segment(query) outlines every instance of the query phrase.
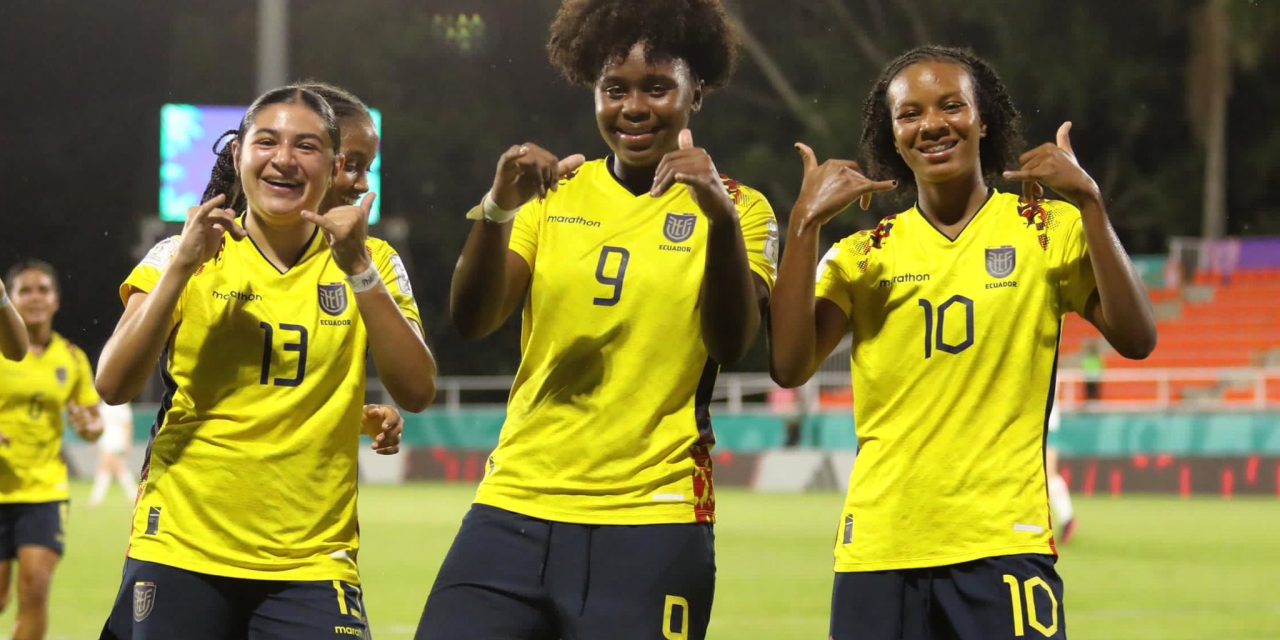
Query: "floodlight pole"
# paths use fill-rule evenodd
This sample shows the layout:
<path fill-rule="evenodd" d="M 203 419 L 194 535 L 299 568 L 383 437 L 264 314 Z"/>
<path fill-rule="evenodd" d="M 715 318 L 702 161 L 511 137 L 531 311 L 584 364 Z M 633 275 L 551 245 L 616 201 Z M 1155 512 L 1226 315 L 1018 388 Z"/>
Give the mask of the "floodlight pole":
<path fill-rule="evenodd" d="M 287 84 L 288 68 L 288 0 L 258 0 L 257 90 L 259 94 L 276 87 Z"/>

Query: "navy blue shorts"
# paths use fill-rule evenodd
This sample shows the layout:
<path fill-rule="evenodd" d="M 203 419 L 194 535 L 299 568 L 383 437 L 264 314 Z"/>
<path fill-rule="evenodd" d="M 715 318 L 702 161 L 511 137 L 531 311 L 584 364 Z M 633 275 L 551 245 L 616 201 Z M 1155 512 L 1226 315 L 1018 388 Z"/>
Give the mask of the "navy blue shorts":
<path fill-rule="evenodd" d="M 715 571 L 713 527 L 709 524 L 611 525 L 578 525 L 542 520 L 483 505 L 474 505 L 466 516 L 431 590 L 415 637 L 420 640 L 702 640 L 706 633 L 714 593 Z"/>
<path fill-rule="evenodd" d="M 221 577 L 193 572 L 157 563 L 127 559 L 119 595 L 99 640 L 241 640 L 252 638 L 277 640 L 368 639 L 370 635 L 359 588 L 339 581 L 274 581 Z"/>
<path fill-rule="evenodd" d="M 64 551 L 64 525 L 68 512 L 68 500 L 42 503 L 18 503 L 0 504 L 0 561 L 16 558 L 18 548 L 25 546 L 37 546 L 51 549 L 61 556 Z"/>
<path fill-rule="evenodd" d="M 832 640 L 1031 640 L 1042 638 L 1066 640 L 1066 627 L 1063 609 L 1063 584 L 1054 567 L 1056 560 L 1053 556 L 1028 554 L 994 557 L 939 567 L 887 571 L 836 573 L 833 591 L 830 634 Z"/>

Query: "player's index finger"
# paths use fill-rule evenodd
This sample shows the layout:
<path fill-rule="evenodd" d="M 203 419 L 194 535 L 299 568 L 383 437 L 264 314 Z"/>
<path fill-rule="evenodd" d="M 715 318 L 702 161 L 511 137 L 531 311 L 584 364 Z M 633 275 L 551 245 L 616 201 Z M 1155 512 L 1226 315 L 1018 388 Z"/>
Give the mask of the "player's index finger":
<path fill-rule="evenodd" d="M 213 197 L 200 204 L 196 209 L 188 218 L 193 220 L 200 219 L 206 216 L 221 204 L 225 198 L 224 194 L 218 194 Z"/>

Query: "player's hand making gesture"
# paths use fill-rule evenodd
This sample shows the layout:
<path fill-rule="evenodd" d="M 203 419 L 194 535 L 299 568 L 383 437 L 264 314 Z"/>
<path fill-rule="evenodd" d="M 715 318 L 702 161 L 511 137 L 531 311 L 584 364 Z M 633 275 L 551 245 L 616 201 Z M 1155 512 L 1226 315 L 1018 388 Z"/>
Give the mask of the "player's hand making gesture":
<path fill-rule="evenodd" d="M 1096 183 L 1078 163 L 1069 138 L 1072 123 L 1068 121 L 1062 124 L 1056 133 L 1056 143 L 1045 143 L 1021 155 L 1019 159 L 1021 166 L 1019 170 L 1003 172 L 1004 179 L 1024 181 L 1024 199 L 1039 199 L 1043 192 L 1039 185 L 1047 186 L 1078 208 L 1087 200 L 1100 198 L 1100 191 Z"/>
<path fill-rule="evenodd" d="M 819 164 L 813 151 L 807 144 L 797 142 L 795 146 L 799 152 L 804 166 L 804 175 L 800 192 L 793 209 L 801 217 L 793 224 L 799 224 L 795 232 L 800 233 L 815 225 L 821 226 L 849 207 L 856 200 L 864 211 L 869 209 L 873 193 L 894 191 L 897 187 L 897 181 L 872 181 L 861 173 L 860 166 L 852 160 L 829 159 Z"/>
<path fill-rule="evenodd" d="M 385 405 L 365 405 L 363 409 L 363 417 L 362 432 L 374 439 L 371 448 L 380 455 L 392 455 L 398 453 L 403 431 L 403 416 L 393 407 Z"/>
<path fill-rule="evenodd" d="M 678 149 L 664 155 L 655 171 L 651 195 L 659 198 L 677 183 L 686 185 L 699 208 L 713 221 L 736 215 L 736 211 L 722 180 L 708 152 L 704 148 L 694 146 L 691 129 L 683 129 L 678 136 Z"/>
<path fill-rule="evenodd" d="M 361 274 L 371 266 L 372 259 L 366 245 L 368 237 L 368 222 L 377 193 L 368 193 L 359 204 L 336 207 L 322 215 L 309 211 L 303 211 L 301 215 L 306 220 L 318 226 L 324 232 L 336 264 L 348 275 Z"/>
<path fill-rule="evenodd" d="M 97 441 L 103 433 L 103 424 L 101 418 L 93 411 L 86 407 L 73 403 L 67 403 L 67 412 L 74 429 L 81 438 L 90 443 Z"/>
<path fill-rule="evenodd" d="M 174 256 L 173 263 L 181 268 L 192 271 L 215 256 L 222 243 L 224 234 L 228 233 L 237 241 L 247 237 L 247 231 L 236 223 L 237 214 L 231 209 L 218 208 L 225 200 L 225 195 L 219 194 L 200 205 L 189 209 L 183 229 L 179 246 Z"/>
<path fill-rule="evenodd" d="M 520 145 L 514 145 L 500 156 L 490 194 L 497 207 L 506 211 L 514 211 L 534 197 L 545 198 L 548 193 L 555 190 L 559 180 L 585 163 L 585 155 L 574 154 L 562 159 L 533 143 L 525 143 Z"/>

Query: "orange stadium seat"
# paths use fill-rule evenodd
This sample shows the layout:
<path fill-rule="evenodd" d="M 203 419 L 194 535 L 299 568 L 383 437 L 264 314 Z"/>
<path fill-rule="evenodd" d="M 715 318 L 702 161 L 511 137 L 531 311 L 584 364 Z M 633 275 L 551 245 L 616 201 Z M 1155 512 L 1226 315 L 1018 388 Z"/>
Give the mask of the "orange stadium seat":
<path fill-rule="evenodd" d="M 1217 274 L 1197 276 L 1196 284 L 1213 288 L 1211 298 L 1204 302 L 1182 302 L 1179 317 L 1158 322 L 1159 341 L 1156 350 L 1144 361 L 1132 361 L 1110 352 L 1104 358 L 1107 369 L 1209 369 L 1259 366 L 1270 351 L 1280 351 L 1280 270 L 1251 270 L 1238 272 L 1228 277 Z M 1221 393 L 1222 402 L 1246 407 L 1257 401 L 1257 390 L 1249 386 L 1223 386 L 1220 380 L 1207 378 L 1202 380 L 1181 380 L 1170 383 L 1169 393 L 1173 401 L 1195 395 Z M 1139 402 L 1158 400 L 1159 386 L 1156 382 L 1107 381 L 1102 386 L 1102 398 L 1106 401 Z M 1088 341 L 1101 339 L 1098 333 L 1087 321 L 1073 314 L 1065 320 L 1060 347 L 1063 358 L 1075 358 Z M 1175 289 L 1163 289 L 1150 292 L 1153 303 L 1177 303 L 1183 292 Z M 1280 402 L 1280 376 L 1267 381 L 1265 399 L 1271 403 Z"/>

